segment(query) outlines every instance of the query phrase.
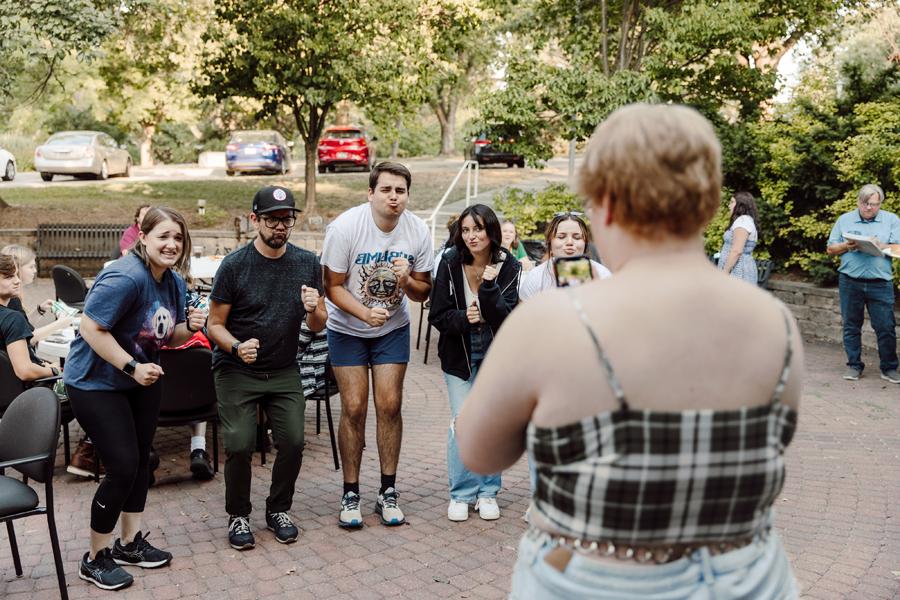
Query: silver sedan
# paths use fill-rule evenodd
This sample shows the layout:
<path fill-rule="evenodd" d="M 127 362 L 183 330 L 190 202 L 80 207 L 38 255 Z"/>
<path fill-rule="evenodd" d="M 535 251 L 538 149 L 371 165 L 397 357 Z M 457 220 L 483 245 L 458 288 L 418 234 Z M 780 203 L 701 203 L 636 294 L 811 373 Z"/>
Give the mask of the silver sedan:
<path fill-rule="evenodd" d="M 98 179 L 106 179 L 112 175 L 121 175 L 129 177 L 132 165 L 132 160 L 129 153 L 117 144 L 115 140 L 107 134 L 95 131 L 67 131 L 53 134 L 44 144 L 35 149 L 34 166 L 44 181 L 51 181 L 55 174 L 65 174 L 79 176 L 92 175 Z"/>

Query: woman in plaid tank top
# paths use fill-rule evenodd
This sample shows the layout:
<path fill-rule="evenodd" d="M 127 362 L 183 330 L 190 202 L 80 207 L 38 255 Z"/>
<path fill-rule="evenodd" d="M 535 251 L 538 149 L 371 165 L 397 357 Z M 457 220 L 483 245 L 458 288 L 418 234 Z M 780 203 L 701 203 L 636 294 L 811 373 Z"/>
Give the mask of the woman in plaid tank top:
<path fill-rule="evenodd" d="M 776 599 L 797 597 L 796 584 L 777 532 L 772 527 L 772 506 L 784 483 L 784 451 L 795 432 L 803 371 L 802 343 L 793 319 L 783 305 L 766 292 L 722 274 L 705 259 L 700 234 L 721 204 L 721 150 L 710 123 L 693 109 L 681 106 L 632 105 L 618 110 L 599 126 L 588 147 L 579 180 L 598 250 L 615 276 L 573 289 L 550 290 L 515 310 L 499 333 L 455 425 L 462 460 L 473 472 L 490 473 L 510 467 L 526 449 L 538 472 L 529 530 L 521 541 L 512 586 L 512 598 L 605 598 Z"/>

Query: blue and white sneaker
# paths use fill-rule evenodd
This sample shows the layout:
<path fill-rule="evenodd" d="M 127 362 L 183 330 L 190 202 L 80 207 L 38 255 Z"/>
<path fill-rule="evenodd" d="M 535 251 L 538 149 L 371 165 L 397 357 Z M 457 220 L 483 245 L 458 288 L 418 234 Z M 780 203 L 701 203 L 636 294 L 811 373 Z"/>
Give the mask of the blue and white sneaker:
<path fill-rule="evenodd" d="M 169 564 L 174 556 L 170 553 L 154 547 L 148 542 L 142 532 L 138 532 L 132 542 L 126 545 L 122 544 L 120 539 L 116 539 L 110 555 L 116 564 L 126 566 L 135 566 L 145 568 L 157 568 Z"/>
<path fill-rule="evenodd" d="M 133 582 L 133 577 L 118 565 L 112 557 L 110 549 L 106 548 L 97 553 L 93 561 L 89 560 L 89 553 L 84 554 L 79 567 L 79 578 L 89 582 L 104 590 L 117 590 L 130 586 Z"/>
<path fill-rule="evenodd" d="M 392 487 L 388 487 L 384 493 L 377 496 L 376 505 L 376 511 L 381 517 L 382 524 L 389 526 L 395 526 L 405 524 L 405 517 L 403 512 L 398 506 L 398 501 L 399 493 Z"/>
<path fill-rule="evenodd" d="M 360 498 L 358 494 L 351 491 L 344 494 L 341 501 L 341 509 L 339 519 L 339 525 L 344 528 L 361 528 L 363 525 L 363 521 L 360 508 L 359 509 Z"/>

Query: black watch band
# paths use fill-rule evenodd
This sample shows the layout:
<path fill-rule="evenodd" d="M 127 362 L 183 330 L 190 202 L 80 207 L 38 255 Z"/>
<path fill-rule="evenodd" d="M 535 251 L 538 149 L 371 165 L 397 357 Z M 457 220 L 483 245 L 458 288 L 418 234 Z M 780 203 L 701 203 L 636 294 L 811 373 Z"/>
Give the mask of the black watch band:
<path fill-rule="evenodd" d="M 191 333 L 195 333 L 199 331 L 201 330 L 199 329 L 193 329 L 192 330 L 189 319 L 185 321 L 186 329 Z"/>
<path fill-rule="evenodd" d="M 238 357 L 238 349 L 241 343 L 240 341 L 236 341 L 232 344 L 231 348 L 231 352 L 233 356 Z"/>
<path fill-rule="evenodd" d="M 122 371 L 126 374 L 133 377 L 134 375 L 137 364 L 136 360 L 132 359 L 124 366 L 123 365 Z"/>

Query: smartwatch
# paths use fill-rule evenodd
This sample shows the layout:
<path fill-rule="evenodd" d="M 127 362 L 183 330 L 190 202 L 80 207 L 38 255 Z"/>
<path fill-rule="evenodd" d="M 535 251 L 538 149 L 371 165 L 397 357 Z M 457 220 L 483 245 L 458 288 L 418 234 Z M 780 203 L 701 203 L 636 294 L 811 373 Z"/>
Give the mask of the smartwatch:
<path fill-rule="evenodd" d="M 137 364 L 136 360 L 132 359 L 124 366 L 123 365 L 122 371 L 126 374 L 133 377 L 134 375 Z"/>
<path fill-rule="evenodd" d="M 54 366 L 51 365 L 50 367 L 52 374 L 53 377 L 58 377 L 60 374 L 60 372 L 58 368 Z"/>
<path fill-rule="evenodd" d="M 240 341 L 236 341 L 232 344 L 231 348 L 231 352 L 233 356 L 238 357 L 238 349 L 241 343 Z"/>

